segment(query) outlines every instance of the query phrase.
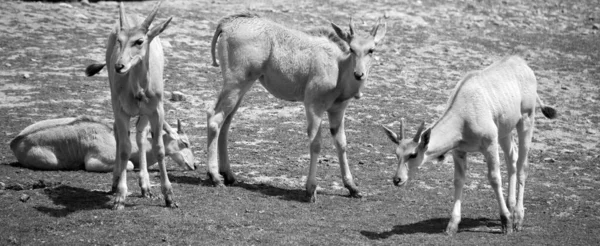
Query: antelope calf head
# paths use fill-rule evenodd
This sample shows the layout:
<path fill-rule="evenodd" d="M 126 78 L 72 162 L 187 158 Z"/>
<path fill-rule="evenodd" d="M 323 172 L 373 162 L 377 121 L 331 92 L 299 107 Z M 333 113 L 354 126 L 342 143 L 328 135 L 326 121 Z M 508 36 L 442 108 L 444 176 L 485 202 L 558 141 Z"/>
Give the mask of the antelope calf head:
<path fill-rule="evenodd" d="M 166 123 L 163 125 L 165 129 L 166 134 L 163 135 L 163 141 L 165 144 L 165 150 L 166 154 L 170 156 L 174 161 L 182 167 L 188 170 L 194 170 L 195 166 L 194 164 L 195 160 L 192 152 L 190 148 L 190 142 L 188 137 L 182 129 L 180 119 L 177 122 L 177 130 L 176 132 Z"/>
<path fill-rule="evenodd" d="M 142 23 L 138 25 L 135 18 L 130 18 L 125 15 L 125 10 L 122 2 L 120 3 L 119 22 L 120 29 L 116 38 L 117 40 L 118 54 L 114 69 L 118 74 L 125 74 L 133 67 L 141 62 L 148 55 L 146 55 L 149 49 L 149 45 L 155 37 L 164 31 L 172 19 L 172 17 L 161 23 L 149 29 L 150 26 L 155 17 L 159 7 L 162 1 L 157 4 L 149 15 Z"/>
<path fill-rule="evenodd" d="M 424 146 L 419 144 L 420 137 L 424 127 L 424 123 L 421 124 L 413 138 L 405 138 L 405 119 L 401 120 L 400 132 L 397 134 L 392 130 L 382 125 L 384 131 L 391 141 L 397 144 L 395 152 L 398 162 L 396 172 L 393 179 L 393 183 L 397 186 L 404 186 L 410 177 L 414 176 L 415 172 L 423 162 L 424 156 Z"/>
<path fill-rule="evenodd" d="M 337 35 L 348 44 L 350 53 L 354 59 L 354 71 L 353 73 L 356 80 L 363 81 L 367 79 L 370 66 L 373 60 L 373 53 L 374 53 L 376 44 L 382 40 L 386 33 L 386 23 L 381 24 L 380 19 L 368 35 L 358 35 L 355 31 L 355 26 L 352 18 L 349 25 L 349 32 L 344 31 L 334 23 L 330 23 Z"/>

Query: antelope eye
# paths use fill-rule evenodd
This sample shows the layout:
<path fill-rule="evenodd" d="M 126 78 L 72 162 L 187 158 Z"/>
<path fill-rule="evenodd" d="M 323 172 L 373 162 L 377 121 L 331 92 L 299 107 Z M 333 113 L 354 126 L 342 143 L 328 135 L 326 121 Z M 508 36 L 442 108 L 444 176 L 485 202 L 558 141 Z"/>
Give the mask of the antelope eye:
<path fill-rule="evenodd" d="M 368 52 L 368 54 L 373 54 L 374 50 L 375 49 L 369 49 Z"/>
<path fill-rule="evenodd" d="M 143 44 L 144 40 L 143 39 L 139 39 L 135 41 L 134 44 L 135 45 L 137 45 L 138 46 Z"/>
<path fill-rule="evenodd" d="M 413 159 L 417 157 L 417 153 L 415 152 L 416 153 L 411 153 L 408 157 L 408 159 Z"/>

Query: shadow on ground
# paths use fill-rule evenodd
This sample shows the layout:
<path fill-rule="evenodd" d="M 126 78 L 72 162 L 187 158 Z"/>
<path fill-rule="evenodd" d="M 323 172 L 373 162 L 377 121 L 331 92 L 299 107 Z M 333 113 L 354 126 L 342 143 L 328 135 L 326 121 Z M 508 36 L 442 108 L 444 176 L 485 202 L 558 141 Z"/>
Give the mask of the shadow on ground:
<path fill-rule="evenodd" d="M 39 206 L 34 207 L 39 211 L 54 217 L 64 217 L 74 212 L 85 210 L 104 209 L 111 208 L 110 204 L 108 204 L 112 196 L 110 193 L 99 191 L 91 191 L 86 189 L 65 185 L 61 185 L 54 188 L 45 189 L 44 193 L 53 201 L 54 205 L 62 206 L 62 208 Z"/>
<path fill-rule="evenodd" d="M 383 232 L 361 231 L 360 233 L 364 236 L 372 240 L 386 239 L 394 235 L 402 235 L 422 233 L 433 234 L 444 233 L 450 218 L 434 218 L 410 224 L 394 226 L 392 230 Z M 458 233 L 465 231 L 470 231 L 470 229 L 481 227 L 501 227 L 499 221 L 486 218 L 479 218 L 475 219 L 467 218 L 463 218 L 460 223 Z M 502 232 L 498 231 L 482 230 L 484 232 L 497 234 Z"/>
<path fill-rule="evenodd" d="M 306 194 L 304 190 L 290 189 L 282 188 L 267 184 L 262 183 L 258 184 L 254 184 L 237 181 L 234 185 L 240 187 L 249 191 L 256 192 L 269 196 L 277 197 L 280 199 L 288 201 L 307 202 Z"/>

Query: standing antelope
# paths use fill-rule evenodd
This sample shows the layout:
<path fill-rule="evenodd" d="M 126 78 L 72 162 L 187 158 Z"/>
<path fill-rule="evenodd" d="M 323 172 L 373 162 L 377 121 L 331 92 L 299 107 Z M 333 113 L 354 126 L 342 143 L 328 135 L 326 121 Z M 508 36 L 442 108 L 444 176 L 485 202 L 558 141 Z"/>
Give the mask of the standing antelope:
<path fill-rule="evenodd" d="M 172 17 L 150 29 L 150 25 L 154 18 L 162 1 L 157 3 L 149 16 L 142 21 L 141 17 L 126 16 L 122 1 L 120 5 L 119 24 L 115 26 L 108 38 L 105 64 L 92 64 L 85 70 L 89 77 L 98 72 L 106 65 L 108 70 L 113 111 L 115 119 L 114 126 L 115 137 L 117 144 L 117 165 L 113 172 L 113 189 L 116 193 L 113 209 L 119 210 L 124 208 L 127 191 L 126 174 L 126 165 L 131 152 L 131 145 L 128 135 L 130 118 L 137 115 L 141 116 L 136 128 L 138 132 L 136 142 L 142 154 L 145 150 L 143 143 L 147 132 L 143 130 L 150 122 L 152 137 L 152 148 L 157 160 L 160 172 L 161 188 L 167 207 L 178 207 L 173 200 L 173 193 L 164 161 L 165 149 L 162 140 L 162 131 L 164 119 L 163 98 L 163 79 L 164 61 L 163 50 L 158 35 L 164 31 Z M 140 162 L 140 185 L 143 196 L 151 196 L 145 155 L 141 155 Z"/>
<path fill-rule="evenodd" d="M 384 127 L 385 132 L 392 141 L 397 144 L 396 154 L 398 158 L 398 167 L 393 181 L 396 186 L 403 186 L 416 172 L 420 165 L 433 159 L 441 160 L 446 152 L 453 150 L 455 199 L 450 221 L 445 232 L 452 235 L 457 232 L 461 216 L 462 193 L 467 167 L 466 157 L 468 152 L 479 152 L 483 154 L 488 167 L 488 178 L 499 206 L 503 233 L 509 233 L 513 230 L 521 231 L 524 215 L 523 199 L 528 167 L 527 158 L 534 128 L 535 108 L 539 106 L 544 116 L 551 119 L 556 117 L 556 110 L 544 105 L 536 92 L 537 84 L 535 75 L 522 58 L 515 56 L 509 56 L 481 71 L 470 73 L 457 84 L 453 93 L 448 102 L 446 110 L 433 126 L 421 134 L 422 124 L 413 140 L 404 139 L 404 123 L 399 135 Z M 509 182 L 508 197 L 508 209 L 503 197 L 498 146 L 502 147 L 507 165 Z M 513 144 L 512 130 L 516 128 L 519 140 L 518 153 Z"/>
<path fill-rule="evenodd" d="M 320 128 L 324 112 L 328 113 L 331 133 L 334 139 L 338 154 L 343 182 L 352 197 L 361 197 L 354 182 L 347 162 L 346 151 L 346 138 L 344 128 L 344 114 L 351 98 L 360 98 L 360 91 L 366 81 L 376 45 L 384 37 L 386 30 L 385 24 L 376 23 L 369 35 L 357 35 L 354 25 L 351 19 L 349 34 L 331 22 L 333 29 L 319 28 L 307 33 L 291 29 L 279 24 L 252 14 L 239 14 L 226 17 L 218 23 L 211 45 L 211 52 L 214 66 L 219 66 L 216 61 L 215 50 L 218 42 L 218 57 L 222 67 L 223 87 L 214 108 L 207 110 L 208 161 L 208 175 L 215 186 L 223 186 L 222 174 L 225 184 L 233 184 L 235 179 L 230 167 L 227 150 L 227 137 L 232 119 L 239 106 L 244 95 L 257 79 L 272 94 L 281 99 L 291 101 L 303 101 L 308 121 L 307 131 L 310 143 L 310 166 L 306 187 L 307 197 L 311 203 L 316 201 L 316 167 L 321 145 L 321 135 Z"/>
<path fill-rule="evenodd" d="M 115 158 L 116 143 L 112 125 L 97 117 L 81 116 L 76 118 L 62 118 L 39 121 L 27 127 L 22 131 L 10 143 L 10 147 L 20 164 L 24 167 L 43 170 L 84 170 L 92 172 L 109 172 L 114 169 L 116 157 Z M 165 154 L 170 157 L 181 166 L 190 170 L 194 170 L 194 159 L 187 136 L 182 130 L 179 119 L 177 133 L 165 121 L 163 125 L 164 129 L 163 141 L 165 146 Z M 141 151 L 134 144 L 128 165 L 128 170 L 139 166 Z M 146 139 L 142 142 L 146 147 L 145 155 L 148 163 L 156 164 L 155 155 L 149 151 L 150 141 Z M 130 142 L 135 143 L 137 134 L 133 133 L 129 138 Z"/>

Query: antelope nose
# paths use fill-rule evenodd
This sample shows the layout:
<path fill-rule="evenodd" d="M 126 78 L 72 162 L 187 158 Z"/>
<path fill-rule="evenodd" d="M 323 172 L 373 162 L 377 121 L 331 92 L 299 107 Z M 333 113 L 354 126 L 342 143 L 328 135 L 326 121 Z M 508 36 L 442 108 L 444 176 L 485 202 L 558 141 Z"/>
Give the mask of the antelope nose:
<path fill-rule="evenodd" d="M 119 64 L 115 64 L 115 69 L 118 73 L 119 72 L 126 66 L 124 64 L 118 63 Z"/>
<path fill-rule="evenodd" d="M 394 185 L 399 186 L 402 182 L 403 181 L 399 178 L 397 177 L 394 177 L 393 180 Z"/>
<path fill-rule="evenodd" d="M 364 73 L 360 72 L 354 72 L 354 76 L 357 80 L 361 80 L 364 76 Z"/>

